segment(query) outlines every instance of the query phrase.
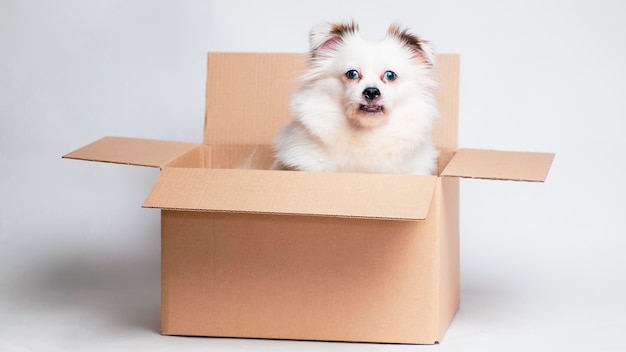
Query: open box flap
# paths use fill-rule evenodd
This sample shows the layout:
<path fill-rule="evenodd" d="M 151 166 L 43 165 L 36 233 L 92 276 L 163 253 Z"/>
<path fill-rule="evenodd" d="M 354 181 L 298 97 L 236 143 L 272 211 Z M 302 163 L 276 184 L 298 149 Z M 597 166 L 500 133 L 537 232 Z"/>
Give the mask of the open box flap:
<path fill-rule="evenodd" d="M 543 182 L 546 178 L 554 157 L 553 153 L 517 152 L 469 149 L 459 149 L 452 158 L 441 174 L 441 176 L 447 176 L 473 178 L 538 182 Z"/>
<path fill-rule="evenodd" d="M 62 157 L 64 158 L 114 163 L 130 165 L 144 166 L 161 168 L 184 153 L 198 146 L 197 144 L 134 138 L 114 137 L 105 137 Z"/>
<path fill-rule="evenodd" d="M 298 77 L 305 69 L 306 55 L 283 53 L 217 53 L 213 52 L 208 55 L 204 144 L 209 145 L 223 144 L 246 145 L 257 145 L 270 144 L 279 129 L 291 120 L 289 109 L 289 98 L 299 82 Z"/>
<path fill-rule="evenodd" d="M 331 173 L 317 173 L 284 171 L 217 169 L 165 168 L 161 173 L 143 206 L 147 208 L 156 208 L 174 210 L 242 212 L 270 214 L 308 215 L 407 220 L 424 220 L 428 213 L 437 178 L 429 176 Z"/>

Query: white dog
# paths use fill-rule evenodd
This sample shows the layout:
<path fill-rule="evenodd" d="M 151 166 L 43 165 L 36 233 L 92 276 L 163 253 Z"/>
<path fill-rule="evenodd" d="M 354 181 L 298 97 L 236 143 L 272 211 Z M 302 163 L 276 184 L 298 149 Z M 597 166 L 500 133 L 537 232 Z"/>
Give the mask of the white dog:
<path fill-rule="evenodd" d="M 420 175 L 432 174 L 436 168 L 437 153 L 431 139 L 431 129 L 438 116 L 438 112 L 432 91 L 436 84 L 433 70 L 434 54 L 429 43 L 394 25 L 389 28 L 386 37 L 380 41 L 370 41 L 360 38 L 356 22 L 344 24 L 327 24 L 313 29 L 310 34 L 311 56 L 301 84 L 292 97 L 291 108 L 294 119 L 290 124 L 283 128 L 275 139 L 275 169 L 311 171 L 374 173 L 400 173 Z"/>

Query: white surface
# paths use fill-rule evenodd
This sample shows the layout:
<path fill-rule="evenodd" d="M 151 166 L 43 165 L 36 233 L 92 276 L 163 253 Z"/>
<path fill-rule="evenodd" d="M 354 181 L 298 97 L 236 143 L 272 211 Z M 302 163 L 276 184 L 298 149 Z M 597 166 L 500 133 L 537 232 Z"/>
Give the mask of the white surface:
<path fill-rule="evenodd" d="M 626 3 L 619 1 L 398 1 L 394 2 L 332 1 L 303 2 L 291 1 L 156 2 L 152 1 L 5 1 L 0 2 L 0 298 L 0 351 L 165 351 L 316 350 L 345 351 L 626 351 L 626 286 L 624 181 L 626 63 Z M 356 18 L 366 36 L 381 37 L 390 22 L 399 21 L 436 44 L 439 51 L 462 54 L 460 145 L 466 147 L 557 152 L 547 184 L 463 180 L 462 185 L 462 306 L 440 346 L 413 346 L 171 337 L 159 336 L 159 212 L 139 208 L 159 171 L 151 169 L 61 160 L 59 156 L 107 134 L 199 142 L 202 135 L 206 51 L 305 51 L 309 27 L 321 21 Z"/>

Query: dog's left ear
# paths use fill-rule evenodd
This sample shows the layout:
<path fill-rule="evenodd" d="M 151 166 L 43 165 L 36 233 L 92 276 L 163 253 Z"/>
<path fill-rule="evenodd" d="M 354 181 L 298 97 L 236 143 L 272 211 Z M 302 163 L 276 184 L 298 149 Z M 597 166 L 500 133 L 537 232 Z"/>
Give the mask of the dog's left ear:
<path fill-rule="evenodd" d="M 434 66 L 435 64 L 435 54 L 434 49 L 430 42 L 421 39 L 417 36 L 411 33 L 407 29 L 403 29 L 393 23 L 388 30 L 387 35 L 396 39 L 402 44 L 404 45 L 417 56 L 422 57 L 429 65 Z"/>
<path fill-rule="evenodd" d="M 358 26 L 356 22 L 351 21 L 346 23 L 326 23 L 313 28 L 310 33 L 310 44 L 312 56 L 315 57 L 327 51 L 334 50 L 337 46 L 342 44 L 344 38 L 349 35 L 355 35 L 358 31 Z"/>

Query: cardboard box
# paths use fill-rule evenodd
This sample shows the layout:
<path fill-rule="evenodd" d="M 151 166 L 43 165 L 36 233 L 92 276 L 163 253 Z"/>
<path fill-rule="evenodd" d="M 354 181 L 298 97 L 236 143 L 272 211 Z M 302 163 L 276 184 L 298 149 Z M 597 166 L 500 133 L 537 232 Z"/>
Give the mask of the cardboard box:
<path fill-rule="evenodd" d="M 113 137 L 104 138 L 65 156 L 67 158 L 159 167 L 162 171 L 143 207 L 162 209 L 162 330 L 163 334 L 288 339 L 432 344 L 440 341 L 459 305 L 459 177 L 536 181 L 544 181 L 554 154 L 457 149 L 459 55 L 438 55 L 438 72 L 442 84 L 437 94 L 442 116 L 433 135 L 440 154 L 437 176 L 293 172 L 268 170 L 272 163 L 271 142 L 280 127 L 289 121 L 288 101 L 306 57 L 299 54 L 259 54 L 211 53 L 208 60 L 207 99 L 204 144 L 196 144 Z"/>

